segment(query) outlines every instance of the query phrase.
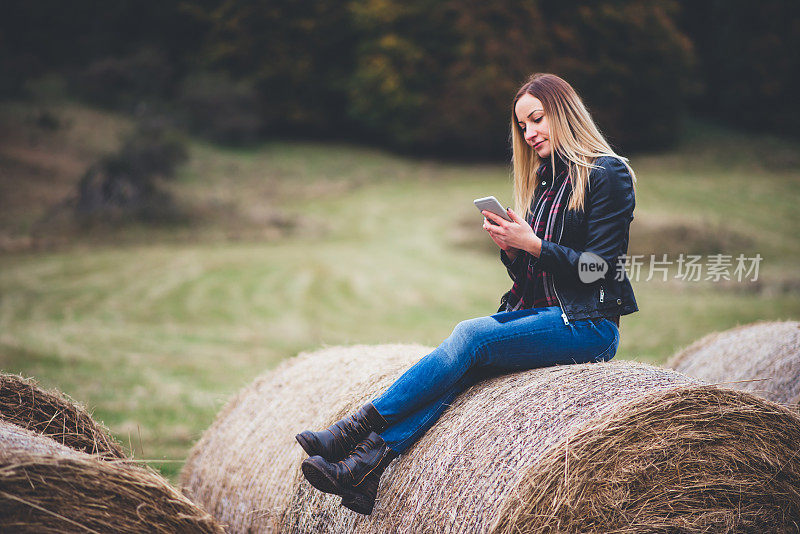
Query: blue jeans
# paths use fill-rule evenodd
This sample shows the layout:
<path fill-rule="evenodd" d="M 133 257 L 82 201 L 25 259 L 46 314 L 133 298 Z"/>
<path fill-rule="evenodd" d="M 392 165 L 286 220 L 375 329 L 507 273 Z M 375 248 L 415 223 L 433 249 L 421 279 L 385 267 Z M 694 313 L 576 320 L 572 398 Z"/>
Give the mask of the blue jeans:
<path fill-rule="evenodd" d="M 505 312 L 460 322 L 442 344 L 411 367 L 372 403 L 389 425 L 380 435 L 392 450 L 402 453 L 414 444 L 435 422 L 456 396 L 480 380 L 505 373 L 534 368 L 566 364 L 608 361 L 615 355 L 619 342 L 619 332 L 613 321 L 602 319 L 595 323 L 588 319 L 573 321 L 565 325 L 561 315 L 562 309 L 556 306 Z"/>

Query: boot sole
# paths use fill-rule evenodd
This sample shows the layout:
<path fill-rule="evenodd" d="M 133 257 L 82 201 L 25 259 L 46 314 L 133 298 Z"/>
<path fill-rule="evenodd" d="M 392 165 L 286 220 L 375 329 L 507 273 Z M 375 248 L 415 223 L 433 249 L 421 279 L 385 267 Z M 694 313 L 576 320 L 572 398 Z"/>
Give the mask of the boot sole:
<path fill-rule="evenodd" d="M 341 505 L 353 511 L 363 515 L 370 515 L 374 507 L 375 501 L 370 501 L 368 497 L 341 486 L 332 478 L 325 473 L 320 467 L 316 465 L 316 460 L 310 458 L 303 462 L 301 468 L 305 477 L 311 485 L 322 492 L 339 495 L 343 497 Z"/>
<path fill-rule="evenodd" d="M 360 494 L 350 492 L 342 496 L 343 497 L 341 505 L 349 509 L 363 515 L 370 515 L 374 508 L 375 501 L 369 502 L 369 499 Z"/>
<path fill-rule="evenodd" d="M 303 473 L 308 482 L 314 487 L 320 491 L 327 493 L 339 495 L 343 495 L 350 492 L 342 486 L 324 470 L 324 466 L 319 465 L 320 460 L 324 461 L 320 456 L 314 456 L 303 461 L 301 467 Z"/>

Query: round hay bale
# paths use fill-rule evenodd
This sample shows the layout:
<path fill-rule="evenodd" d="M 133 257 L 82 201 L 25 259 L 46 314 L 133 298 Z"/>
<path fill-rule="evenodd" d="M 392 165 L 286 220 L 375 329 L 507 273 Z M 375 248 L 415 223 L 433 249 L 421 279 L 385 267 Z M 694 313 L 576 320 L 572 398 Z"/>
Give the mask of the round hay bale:
<path fill-rule="evenodd" d="M 433 349 L 419 345 L 383 345 L 375 346 L 333 347 L 285 360 L 275 369 L 260 377 L 230 400 L 190 453 L 181 473 L 181 485 L 191 498 L 205 507 L 215 518 L 228 525 L 232 532 L 246 532 L 251 525 L 256 533 L 261 529 L 275 530 L 276 520 L 287 507 L 299 482 L 299 465 L 306 456 L 293 437 L 301 430 L 323 428 L 335 421 L 346 406 L 352 406 L 353 397 L 375 391 L 375 382 L 389 382 L 415 361 Z"/>
<path fill-rule="evenodd" d="M 372 399 L 429 349 L 420 346 L 396 346 L 332 348 L 291 358 L 238 394 L 194 447 L 182 473 L 182 482 L 193 497 L 234 533 L 257 532 L 573 532 L 698 532 L 758 529 L 777 531 L 800 522 L 800 457 L 794 448 L 800 440 L 800 418 L 784 408 L 744 393 L 704 385 L 685 375 L 634 362 L 575 365 L 525 371 L 481 381 L 458 398 L 429 432 L 385 471 L 372 516 L 361 516 L 340 506 L 340 498 L 314 490 L 303 478 L 299 466 L 305 455 L 293 437 L 300 429 L 320 429 Z"/>
<path fill-rule="evenodd" d="M 192 503 L 152 469 L 131 461 L 107 459 L 77 451 L 39 434 L 0 420 L 0 523 L 3 532 L 47 534 L 76 533 L 220 533 L 224 532 L 210 515 Z"/>
<path fill-rule="evenodd" d="M 718 384 L 735 389 L 754 393 L 779 404 L 796 406 L 800 401 L 800 322 L 789 321 L 785 322 L 761 322 L 740 326 L 726 331 L 709 334 L 680 351 L 668 361 L 667 367 L 709 383 Z"/>
<path fill-rule="evenodd" d="M 41 388 L 35 380 L 12 374 L 0 373 L 0 419 L 37 432 L 73 449 L 108 458 L 126 458 L 125 453 L 119 443 L 114 440 L 107 428 L 93 419 L 91 415 L 79 404 L 61 392 Z"/>

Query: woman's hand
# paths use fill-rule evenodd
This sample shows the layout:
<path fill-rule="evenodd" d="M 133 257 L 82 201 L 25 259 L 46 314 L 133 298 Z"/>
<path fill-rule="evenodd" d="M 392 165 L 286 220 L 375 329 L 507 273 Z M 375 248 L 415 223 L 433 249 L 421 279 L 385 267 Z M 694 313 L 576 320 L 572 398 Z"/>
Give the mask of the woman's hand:
<path fill-rule="evenodd" d="M 483 228 L 487 231 L 494 242 L 512 258 L 516 255 L 516 250 L 525 250 L 537 258 L 541 251 L 541 239 L 537 237 L 528 223 L 520 218 L 512 209 L 508 208 L 507 212 L 512 222 L 507 221 L 491 212 L 485 210 L 481 212 L 487 220 L 483 222 Z M 497 224 L 490 224 L 492 220 Z"/>

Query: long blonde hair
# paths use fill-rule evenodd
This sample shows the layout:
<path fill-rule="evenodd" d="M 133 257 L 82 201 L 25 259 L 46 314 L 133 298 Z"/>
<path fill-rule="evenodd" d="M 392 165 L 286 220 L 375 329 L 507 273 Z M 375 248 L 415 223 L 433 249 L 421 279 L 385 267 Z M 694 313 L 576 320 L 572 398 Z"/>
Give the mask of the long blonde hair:
<path fill-rule="evenodd" d="M 585 195 L 589 188 L 589 177 L 591 170 L 597 167 L 594 163 L 597 158 L 604 156 L 616 157 L 626 165 L 635 183 L 636 177 L 626 158 L 616 154 L 601 134 L 580 98 L 570 84 L 556 75 L 544 73 L 536 73 L 516 93 L 512 106 L 511 122 L 514 184 L 514 200 L 516 213 L 525 218 L 529 215 L 531 203 L 539 183 L 535 174 L 542 162 L 537 153 L 525 142 L 524 133 L 518 123 L 515 111 L 516 102 L 525 94 L 529 94 L 540 100 L 550 128 L 551 159 L 559 156 L 567 163 L 569 176 L 572 182 L 572 193 L 567 209 L 583 211 Z M 551 165 L 554 173 L 556 165 Z"/>

